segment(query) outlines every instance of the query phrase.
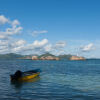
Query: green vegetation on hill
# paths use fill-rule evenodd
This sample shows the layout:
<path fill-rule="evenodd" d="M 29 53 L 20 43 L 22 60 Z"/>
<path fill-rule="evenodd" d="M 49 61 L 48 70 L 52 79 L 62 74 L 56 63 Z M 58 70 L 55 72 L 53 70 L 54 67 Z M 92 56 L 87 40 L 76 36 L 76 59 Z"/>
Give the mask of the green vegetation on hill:
<path fill-rule="evenodd" d="M 67 55 L 62 55 L 56 56 L 52 54 L 48 53 L 44 53 L 46 54 L 43 54 L 37 57 L 40 57 L 38 58 L 45 57 L 49 56 L 56 57 L 60 58 L 60 60 L 68 59 L 69 61 L 70 57 L 71 57 L 73 56 L 69 54 Z"/>
<path fill-rule="evenodd" d="M 67 55 L 59 55 L 58 57 L 62 60 L 66 59 L 69 60 L 71 56 L 72 57 L 73 56 L 69 54 Z"/>
<path fill-rule="evenodd" d="M 7 54 L 0 54 L 0 59 L 31 59 L 33 57 L 31 56 L 35 56 L 33 55 L 23 55 L 11 53 Z M 39 60 L 41 57 L 46 57 L 50 56 L 53 57 L 57 57 L 61 60 L 65 60 L 63 59 L 68 60 L 73 56 L 69 54 L 67 55 L 62 55 L 56 56 L 52 54 L 48 53 L 44 53 L 46 54 L 39 55 L 35 55 L 36 56 L 37 56 Z"/>
<path fill-rule="evenodd" d="M 10 53 L 8 54 L 0 54 L 0 59 L 16 59 L 22 57 L 23 57 L 23 56 L 19 54 Z"/>
<path fill-rule="evenodd" d="M 37 57 L 40 57 L 38 58 L 45 57 L 49 56 L 56 57 L 55 55 L 48 53 L 44 53 L 46 54 L 43 54 Z"/>

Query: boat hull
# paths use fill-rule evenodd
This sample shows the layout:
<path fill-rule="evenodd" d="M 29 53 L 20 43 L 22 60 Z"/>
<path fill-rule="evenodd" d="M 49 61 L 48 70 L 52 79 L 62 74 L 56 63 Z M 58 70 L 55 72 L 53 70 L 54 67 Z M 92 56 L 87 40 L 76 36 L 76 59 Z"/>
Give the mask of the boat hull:
<path fill-rule="evenodd" d="M 25 76 L 22 77 L 17 80 L 19 81 L 24 81 L 32 79 L 38 76 L 39 76 L 40 72 L 38 72 L 36 73 L 31 75 Z"/>
<path fill-rule="evenodd" d="M 38 76 L 39 76 L 40 72 L 40 70 L 36 69 L 37 70 L 32 70 L 24 72 L 18 71 L 14 74 L 10 75 L 11 81 L 26 81 L 34 78 Z"/>

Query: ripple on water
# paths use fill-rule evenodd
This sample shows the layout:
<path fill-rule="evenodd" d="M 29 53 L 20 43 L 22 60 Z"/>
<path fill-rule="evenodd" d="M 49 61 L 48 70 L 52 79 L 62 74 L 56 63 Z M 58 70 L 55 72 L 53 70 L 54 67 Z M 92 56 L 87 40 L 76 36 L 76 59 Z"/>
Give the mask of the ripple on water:
<path fill-rule="evenodd" d="M 99 97 L 100 89 L 100 77 L 99 73 L 100 69 L 98 66 L 100 64 L 100 60 L 92 62 L 90 61 L 91 60 L 82 62 L 82 61 L 59 61 L 40 61 L 22 60 L 8 60 L 10 61 L 4 60 L 6 61 L 0 61 L 0 71 L 1 69 L 0 76 L 0 99 L 3 100 L 97 100 L 95 99 L 100 100 L 100 95 Z M 23 71 L 32 69 L 36 69 L 34 68 L 40 68 L 42 71 L 40 75 L 40 79 L 34 82 L 29 82 L 18 84 L 11 84 L 9 78 L 9 74 L 13 73 L 18 69 L 19 69 Z M 91 65 L 92 63 L 92 67 Z"/>

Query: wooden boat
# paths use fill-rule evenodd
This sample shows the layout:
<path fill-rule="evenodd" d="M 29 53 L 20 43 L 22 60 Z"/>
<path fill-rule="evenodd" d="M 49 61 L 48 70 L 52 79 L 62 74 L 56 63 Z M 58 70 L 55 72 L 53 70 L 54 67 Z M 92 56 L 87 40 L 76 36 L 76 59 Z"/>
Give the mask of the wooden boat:
<path fill-rule="evenodd" d="M 15 72 L 15 74 L 10 75 L 11 81 L 26 81 L 34 78 L 38 76 L 39 76 L 40 72 L 40 70 L 38 69 L 34 69 L 36 70 L 25 71 L 27 72 L 22 72 L 19 70 Z"/>

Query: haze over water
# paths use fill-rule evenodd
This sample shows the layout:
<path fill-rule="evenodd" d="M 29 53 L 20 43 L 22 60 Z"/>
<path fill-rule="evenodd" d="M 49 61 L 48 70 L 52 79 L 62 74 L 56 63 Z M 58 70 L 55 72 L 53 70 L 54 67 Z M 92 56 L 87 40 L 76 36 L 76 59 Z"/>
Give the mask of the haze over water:
<path fill-rule="evenodd" d="M 66 60 L 62 61 L 41 61 L 23 60 L 0 60 L 0 100 L 100 100 L 100 60 L 95 60 L 77 61 L 70 61 Z M 9 75 L 14 73 L 15 71 L 19 69 L 23 71 L 31 70 L 36 68 L 40 68 L 42 72 L 41 71 L 40 77 L 37 77 L 36 79 L 29 81 L 31 82 L 17 83 L 15 84 L 10 82 L 10 78 Z"/>

